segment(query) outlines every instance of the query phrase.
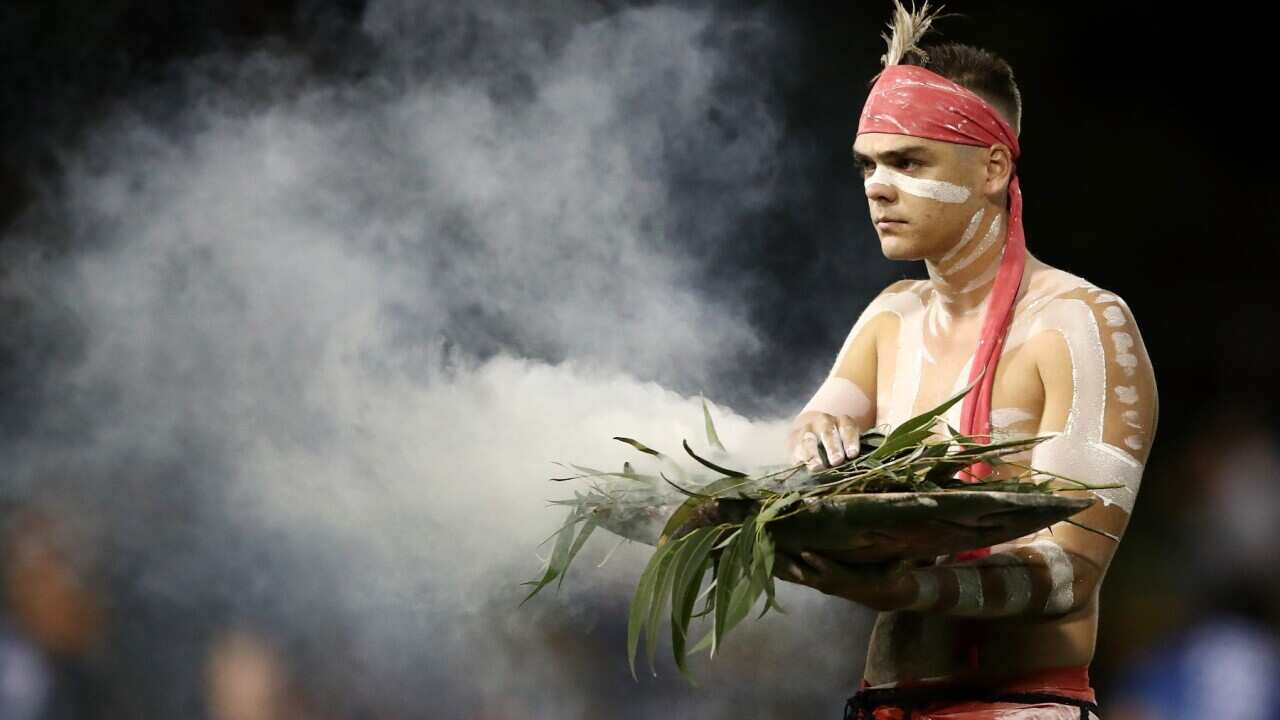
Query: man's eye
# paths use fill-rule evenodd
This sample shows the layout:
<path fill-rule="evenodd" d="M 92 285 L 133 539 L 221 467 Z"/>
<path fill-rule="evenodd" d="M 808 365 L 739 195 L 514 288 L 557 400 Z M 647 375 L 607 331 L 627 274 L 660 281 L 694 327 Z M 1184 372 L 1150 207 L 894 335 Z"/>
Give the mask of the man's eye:
<path fill-rule="evenodd" d="M 913 169 L 919 165 L 918 161 L 914 160 L 903 160 L 898 163 L 899 167 L 905 170 L 909 169 Z"/>

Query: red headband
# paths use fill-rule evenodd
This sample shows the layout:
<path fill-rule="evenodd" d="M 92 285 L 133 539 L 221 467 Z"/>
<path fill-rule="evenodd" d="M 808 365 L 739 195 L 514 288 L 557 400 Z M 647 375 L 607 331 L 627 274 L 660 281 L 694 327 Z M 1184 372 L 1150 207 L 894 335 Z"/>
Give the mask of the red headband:
<path fill-rule="evenodd" d="M 1000 143 L 1009 147 L 1015 162 L 1021 153 L 1016 133 L 989 103 L 968 89 L 938 74 L 917 66 L 892 65 L 887 67 L 873 87 L 861 114 L 858 133 L 883 133 L 907 135 L 960 144 L 987 147 Z M 982 383 L 963 400 L 960 432 L 990 443 L 990 410 L 995 371 L 1011 318 L 1013 302 L 1017 294 L 1025 265 L 1025 241 L 1022 220 L 1022 199 L 1016 168 L 1009 186 L 1010 205 L 1006 241 L 997 275 L 986 305 L 980 337 L 969 377 L 970 384 L 983 372 Z M 973 483 L 989 474 L 993 468 L 987 463 L 976 463 L 955 476 Z"/>

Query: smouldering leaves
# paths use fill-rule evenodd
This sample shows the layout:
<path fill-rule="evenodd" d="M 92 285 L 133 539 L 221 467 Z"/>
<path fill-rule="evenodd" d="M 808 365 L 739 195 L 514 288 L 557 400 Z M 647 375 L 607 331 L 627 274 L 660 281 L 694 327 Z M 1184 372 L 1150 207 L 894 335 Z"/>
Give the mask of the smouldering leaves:
<path fill-rule="evenodd" d="M 803 462 L 755 477 L 700 457 L 684 440 L 685 453 L 720 476 L 709 479 L 693 479 L 670 457 L 626 436 L 614 438 L 660 460 L 679 480 L 637 473 L 628 461 L 619 474 L 573 465 L 584 474 L 575 478 L 619 478 L 624 481 L 611 489 L 593 485 L 593 491 L 556 504 L 572 505 L 570 515 L 554 536 L 557 540 L 542 578 L 521 584 L 535 586 L 522 604 L 557 577 L 561 583 L 568 566 L 597 526 L 623 535 L 619 518 L 658 507 L 671 508 L 662 529 L 656 533 L 656 547 L 639 580 L 628 611 L 627 651 L 632 678 L 640 642 L 644 639 L 650 672 L 656 675 L 655 654 L 663 615 L 669 614 L 672 648 L 677 668 L 690 683 L 697 686 L 686 664 L 687 655 L 708 648 L 712 658 L 721 647 L 725 636 L 749 614 L 763 595 L 765 600 L 758 619 L 772 609 L 786 613 L 776 599 L 773 572 L 775 545 L 768 524 L 807 511 L 813 498 L 880 492 L 933 492 L 953 490 L 1034 493 L 1052 493 L 1059 489 L 1102 489 L 1119 485 L 1091 485 L 1001 458 L 1030 449 L 1051 436 L 1008 439 L 990 443 L 960 433 L 940 417 L 976 385 L 976 381 L 932 410 L 907 420 L 887 434 L 876 428 L 861 434 L 860 453 L 842 464 L 809 474 Z M 978 462 L 1021 468 L 1017 476 L 969 483 L 956 478 L 958 472 Z M 710 615 L 710 629 L 695 645 L 687 647 L 693 618 Z M 703 405 L 708 446 L 725 455 L 704 398 Z M 706 512 L 728 504 L 738 507 L 740 518 L 724 518 Z M 934 437 L 937 424 L 945 425 L 947 437 Z M 685 498 L 674 502 L 664 483 Z M 700 596 L 699 592 L 709 570 L 713 579 Z M 692 612 L 699 598 L 706 602 L 697 616 Z M 1055 479 L 1076 487 L 1054 488 Z"/>

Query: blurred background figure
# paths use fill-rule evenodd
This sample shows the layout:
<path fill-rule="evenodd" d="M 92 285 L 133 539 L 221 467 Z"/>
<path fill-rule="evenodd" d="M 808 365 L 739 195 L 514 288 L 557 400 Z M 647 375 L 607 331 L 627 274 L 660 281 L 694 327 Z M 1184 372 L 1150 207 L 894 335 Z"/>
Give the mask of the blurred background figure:
<path fill-rule="evenodd" d="M 7 618 L 0 622 L 0 720 L 35 720 L 47 716 L 45 710 L 49 706 L 51 675 L 49 666 L 40 650 Z"/>
<path fill-rule="evenodd" d="M 1181 528 L 1169 536 L 1169 551 L 1186 558 L 1185 573 L 1174 579 L 1186 604 L 1183 623 L 1136 656 L 1132 665 L 1121 673 L 1113 693 L 1111 720 L 1178 720 L 1198 718 L 1241 720 L 1274 720 L 1280 718 L 1280 638 L 1277 634 L 1280 578 L 1276 552 L 1280 545 L 1280 436 L 1251 405 L 1238 400 L 1222 406 L 1179 452 L 1174 496 L 1183 500 L 1177 522 Z"/>
<path fill-rule="evenodd" d="M 244 629 L 233 629 L 225 632 L 211 647 L 207 672 L 208 702 L 212 720 L 281 720 L 306 717 L 292 691 L 280 656 L 264 639 Z"/>
<path fill-rule="evenodd" d="M 94 717 L 97 681 L 91 668 L 95 655 L 100 654 L 103 626 L 102 602 L 94 575 L 95 557 L 83 532 L 85 526 L 79 512 L 46 497 L 40 506 L 30 505 L 10 514 L 3 550 L 4 614 L 0 616 L 0 720 L 58 720 Z"/>

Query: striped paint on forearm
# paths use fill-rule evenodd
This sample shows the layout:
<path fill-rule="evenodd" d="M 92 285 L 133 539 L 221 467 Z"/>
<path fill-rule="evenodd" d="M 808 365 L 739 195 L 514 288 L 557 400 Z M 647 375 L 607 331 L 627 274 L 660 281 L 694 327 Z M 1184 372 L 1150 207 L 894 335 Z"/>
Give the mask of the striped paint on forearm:
<path fill-rule="evenodd" d="M 1070 556 L 1057 542 L 1043 538 L 1024 545 L 1004 544 L 989 556 L 966 563 L 940 565 L 914 570 L 912 576 L 916 582 L 916 594 L 902 610 L 921 612 L 933 612 L 972 617 L 994 617 L 1024 614 L 1032 607 L 1033 598 L 1044 597 L 1044 604 L 1036 611 L 1054 615 L 1069 611 L 1073 604 L 1074 570 Z"/>
<path fill-rule="evenodd" d="M 1051 582 L 1050 590 L 1043 609 L 1044 613 L 1061 613 L 1069 611 L 1074 603 L 1073 587 L 1074 579 L 1074 568 L 1071 560 L 1064 549 L 1056 541 L 1041 538 L 1024 547 L 1037 550 L 1044 558 Z"/>
<path fill-rule="evenodd" d="M 977 567 L 950 567 L 951 572 L 955 573 L 959 587 L 958 597 L 955 605 L 951 608 L 951 612 L 958 614 L 980 614 L 983 609 L 984 597 L 981 576 Z"/>
<path fill-rule="evenodd" d="M 939 599 L 939 580 L 935 572 L 918 570 L 913 573 L 916 584 L 916 594 L 912 602 L 902 609 L 912 611 L 924 611 L 933 610 Z"/>
<path fill-rule="evenodd" d="M 1029 606 L 1032 593 L 1032 582 L 1030 569 L 1024 566 L 1000 568 L 1006 589 L 1006 601 L 1004 609 L 1010 614 L 1022 613 Z"/>

